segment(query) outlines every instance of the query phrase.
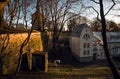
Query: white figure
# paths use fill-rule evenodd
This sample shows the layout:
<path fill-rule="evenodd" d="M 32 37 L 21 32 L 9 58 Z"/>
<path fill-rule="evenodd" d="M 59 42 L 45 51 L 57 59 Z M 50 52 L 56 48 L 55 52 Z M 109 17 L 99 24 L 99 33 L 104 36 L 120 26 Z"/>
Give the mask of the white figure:
<path fill-rule="evenodd" d="M 61 61 L 59 60 L 54 60 L 54 64 L 57 68 L 58 63 L 59 65 Z"/>

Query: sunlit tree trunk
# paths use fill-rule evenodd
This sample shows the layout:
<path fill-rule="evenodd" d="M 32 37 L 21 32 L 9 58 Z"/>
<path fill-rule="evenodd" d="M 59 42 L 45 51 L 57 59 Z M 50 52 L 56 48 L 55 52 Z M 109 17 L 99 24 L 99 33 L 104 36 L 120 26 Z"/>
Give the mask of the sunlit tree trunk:
<path fill-rule="evenodd" d="M 111 70 L 113 75 L 114 79 L 120 79 L 120 77 L 115 64 L 111 57 L 107 46 L 108 44 L 107 45 L 107 41 L 106 37 L 107 39 L 106 34 L 106 22 L 104 14 L 103 5 L 103 0 L 99 0 L 100 4 L 100 13 L 102 26 L 102 30 L 103 44 L 104 50 L 106 57 L 106 59 Z"/>
<path fill-rule="evenodd" d="M 0 12 L 0 30 L 3 26 L 3 21 L 4 21 L 3 17 L 4 13 L 4 9 L 1 9 Z"/>
<path fill-rule="evenodd" d="M 30 31 L 31 32 L 29 32 L 27 37 L 22 44 L 20 48 L 20 54 L 19 55 L 17 67 L 15 72 L 15 76 L 17 76 L 20 70 L 21 65 L 22 61 L 23 48 L 26 46 L 30 39 L 31 34 L 33 30 L 32 28 Z"/>
<path fill-rule="evenodd" d="M 0 1 L 0 29 L 3 27 L 4 24 L 4 17 L 3 16 L 4 16 L 4 7 L 7 4 L 8 0 L 3 0 L 3 1 Z M 6 48 L 7 47 L 7 45 L 5 47 L 3 46 L 3 48 L 2 49 L 0 49 L 1 52 L 1 54 L 0 54 L 0 78 L 3 74 L 2 72 L 3 72 L 2 69 L 3 68 L 3 62 L 2 62 L 2 58 L 3 56 L 2 55 L 3 55 L 4 48 Z M 0 30 L 1 31 L 1 30 Z"/>

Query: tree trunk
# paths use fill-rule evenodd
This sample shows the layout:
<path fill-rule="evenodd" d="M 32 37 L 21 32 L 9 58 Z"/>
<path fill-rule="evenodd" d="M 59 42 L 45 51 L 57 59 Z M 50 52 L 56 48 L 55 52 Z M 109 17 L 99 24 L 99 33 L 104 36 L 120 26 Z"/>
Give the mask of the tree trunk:
<path fill-rule="evenodd" d="M 1 9 L 0 12 L 0 30 L 4 25 L 4 17 L 3 19 L 4 13 L 4 9 Z"/>
<path fill-rule="evenodd" d="M 4 28 L 3 27 L 3 19 L 4 21 L 3 17 L 4 13 L 4 8 L 2 9 L 0 9 L 0 29 Z M 2 72 L 3 66 L 2 58 L 3 59 L 2 53 L 1 51 L 0 61 L 0 76 L 4 75 L 3 74 Z M 2 49 L 0 49 L 1 50 L 2 52 Z M 2 31 L 1 29 L 0 31 Z"/>
<path fill-rule="evenodd" d="M 56 59 L 57 55 L 56 52 L 56 48 L 58 39 L 57 34 L 57 27 L 55 25 L 53 31 L 52 44 L 52 53 L 54 57 L 52 58 L 55 59 Z"/>
<path fill-rule="evenodd" d="M 2 60 L 2 56 L 0 56 L 0 76 L 2 76 L 2 63 L 3 65 Z"/>
<path fill-rule="evenodd" d="M 33 30 L 33 28 L 32 28 L 29 33 L 27 37 L 22 44 L 20 48 L 20 53 L 17 66 L 15 73 L 15 76 L 17 76 L 19 72 L 21 66 L 22 58 L 23 50 L 24 46 L 26 46 L 29 41 L 31 34 Z"/>
<path fill-rule="evenodd" d="M 120 79 L 120 77 L 115 64 L 113 60 L 110 55 L 108 48 L 107 44 L 108 46 L 107 42 L 106 35 L 106 22 L 104 14 L 103 5 L 103 0 L 99 0 L 100 4 L 100 13 L 102 26 L 102 34 L 103 42 L 103 46 L 106 57 L 106 59 L 111 70 L 113 75 L 114 79 Z"/>

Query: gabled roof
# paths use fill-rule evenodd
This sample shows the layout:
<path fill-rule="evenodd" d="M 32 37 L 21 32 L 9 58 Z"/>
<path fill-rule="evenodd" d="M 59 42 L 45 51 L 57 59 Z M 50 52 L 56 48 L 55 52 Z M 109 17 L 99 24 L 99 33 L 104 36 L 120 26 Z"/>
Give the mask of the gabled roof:
<path fill-rule="evenodd" d="M 72 36 L 80 37 L 81 33 L 84 28 L 88 28 L 88 26 L 85 22 L 84 24 L 81 24 L 74 27 L 72 32 L 71 35 Z"/>

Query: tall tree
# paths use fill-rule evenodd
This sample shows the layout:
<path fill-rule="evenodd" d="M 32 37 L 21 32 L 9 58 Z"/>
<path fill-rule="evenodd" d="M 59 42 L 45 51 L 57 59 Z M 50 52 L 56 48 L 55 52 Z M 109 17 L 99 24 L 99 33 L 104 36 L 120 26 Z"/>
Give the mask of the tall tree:
<path fill-rule="evenodd" d="M 4 8 L 6 4 L 7 4 L 9 0 L 4 0 L 0 1 L 0 29 L 4 26 Z M 0 31 L 1 31 L 2 30 L 0 30 Z"/>
<path fill-rule="evenodd" d="M 77 24 L 74 18 L 72 19 L 67 22 L 68 29 L 71 33 L 73 28 L 76 24 Z"/>
<path fill-rule="evenodd" d="M 92 23 L 91 24 L 93 32 L 94 31 L 101 31 L 101 23 L 100 22 L 96 17 Z"/>
<path fill-rule="evenodd" d="M 17 66 L 15 73 L 15 76 L 17 76 L 20 70 L 21 65 L 22 61 L 23 49 L 28 43 L 30 39 L 31 33 L 32 35 L 33 27 L 34 26 L 32 26 L 28 33 L 28 35 L 21 45 L 20 48 L 18 61 Z M 27 24 L 27 9 L 29 5 L 30 7 L 31 3 L 32 2 L 28 3 L 27 4 L 27 0 L 23 0 L 22 2 L 23 6 L 22 4 L 22 10 L 24 15 L 24 19 L 23 19 L 25 22 L 26 30 L 27 28 L 28 25 Z M 37 15 L 35 18 L 38 17 Z M 33 0 L 31 0 L 31 1 L 32 1 Z M 35 20 L 34 19 L 34 21 L 35 21 Z"/>
<path fill-rule="evenodd" d="M 46 0 L 46 7 L 49 13 L 49 19 L 51 22 L 51 26 L 48 27 L 51 27 L 52 25 L 52 30 L 53 34 L 52 37 L 52 44 L 53 52 L 55 52 L 55 48 L 57 45 L 58 39 L 63 28 L 65 24 L 68 20 L 69 19 L 74 16 L 76 15 L 74 15 L 68 18 L 67 15 L 72 7 L 72 4 L 73 6 L 76 1 L 77 3 L 77 0 L 48 0 L 50 1 Z"/>
<path fill-rule="evenodd" d="M 86 23 L 90 22 L 88 20 L 85 16 L 81 16 L 80 14 L 76 14 L 71 12 L 68 14 L 68 17 L 72 17 L 71 16 L 73 17 L 71 18 L 67 21 L 68 30 L 71 32 L 74 26 L 78 25 L 79 24 Z M 73 16 L 74 15 L 76 16 Z"/>
<path fill-rule="evenodd" d="M 8 45 L 9 41 L 9 34 L 8 34 L 4 37 L 6 38 L 2 41 L 1 42 L 2 46 L 0 50 L 0 75 L 1 77 L 3 75 L 2 71 L 3 73 L 2 69 L 3 71 L 3 63 L 2 58 L 3 60 L 4 52 L 5 50 Z M 4 20 L 3 18 L 4 14 L 4 8 L 5 6 L 8 2 L 8 0 L 3 0 L 5 1 L 0 1 L 0 6 L 1 4 L 0 9 L 0 29 L 2 28 Z M 2 30 L 0 30 L 0 31 L 1 31 Z M 1 35 L 0 34 L 0 36 L 1 36 Z"/>
<path fill-rule="evenodd" d="M 106 35 L 106 23 L 104 11 L 103 6 L 103 0 L 99 0 L 100 10 L 101 21 L 102 27 L 102 32 L 103 44 L 104 50 L 106 57 L 106 59 L 112 72 L 114 79 L 120 79 L 120 77 L 118 71 L 114 62 L 110 55 L 107 44 Z M 113 4 L 113 5 L 109 10 L 110 12 L 111 9 L 115 4 L 114 0 L 112 0 Z"/>
<path fill-rule="evenodd" d="M 104 11 L 105 7 L 103 4 L 104 4 L 103 1 L 105 0 L 98 0 L 100 1 L 93 0 L 89 0 L 91 1 L 95 2 L 94 3 L 99 5 L 99 7 L 100 11 L 99 11 L 92 6 L 86 7 L 88 8 L 92 8 L 97 14 L 97 19 L 101 22 L 102 28 L 102 32 L 103 46 L 106 58 L 107 61 L 112 73 L 114 78 L 116 79 L 120 79 L 120 77 L 118 71 L 118 70 L 115 63 L 112 58 L 109 52 L 108 48 L 107 44 L 108 46 L 107 42 L 106 31 L 107 31 L 106 26 L 107 28 L 106 22 L 107 24 L 105 17 L 113 8 L 115 4 L 115 1 L 113 0 L 111 0 L 112 4 L 113 5 L 108 7 L 111 7 L 106 9 L 109 9 L 105 12 L 107 13 L 104 13 L 105 9 Z M 100 20 L 99 18 L 99 13 L 101 18 Z"/>
<path fill-rule="evenodd" d="M 109 27 L 109 31 L 116 31 L 114 32 L 119 31 L 119 27 L 118 26 L 115 22 L 111 21 L 109 21 L 110 23 Z"/>
<path fill-rule="evenodd" d="M 16 13 L 17 15 L 19 4 L 18 6 L 19 0 L 14 0 L 12 1 L 10 0 L 7 5 L 8 15 L 9 19 L 8 17 L 8 28 L 13 28 L 13 20 L 15 19 Z"/>

